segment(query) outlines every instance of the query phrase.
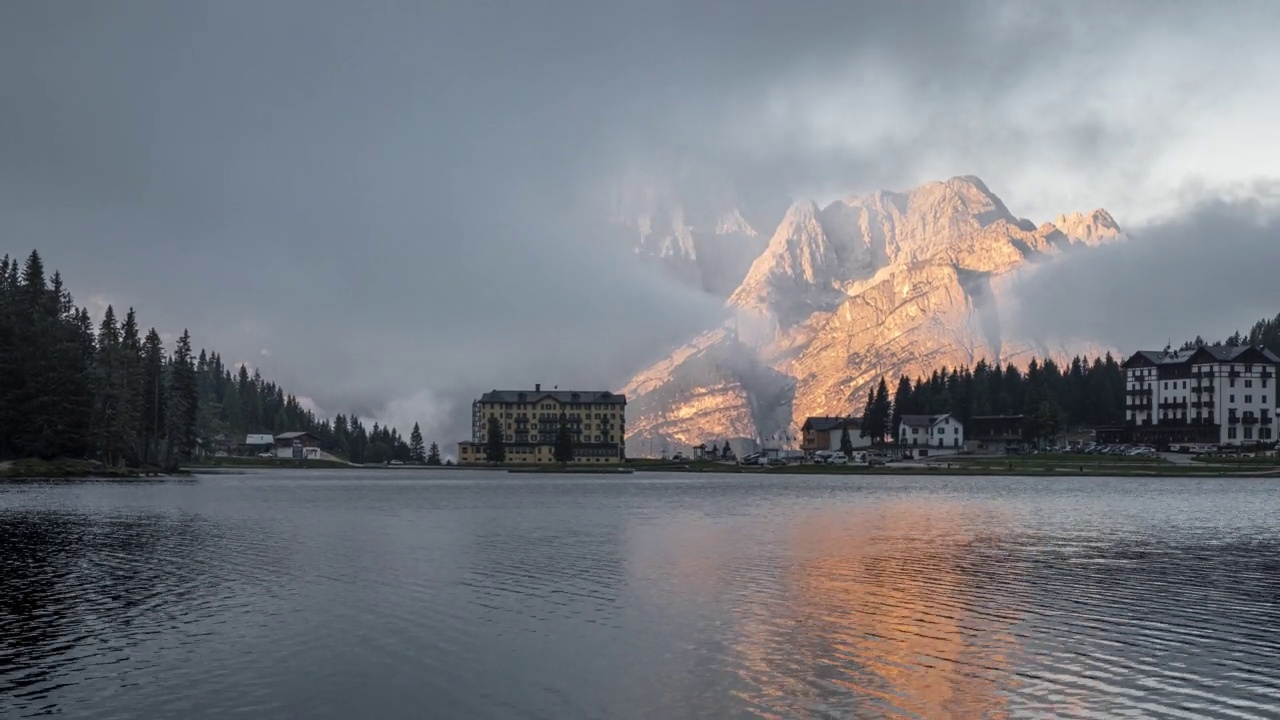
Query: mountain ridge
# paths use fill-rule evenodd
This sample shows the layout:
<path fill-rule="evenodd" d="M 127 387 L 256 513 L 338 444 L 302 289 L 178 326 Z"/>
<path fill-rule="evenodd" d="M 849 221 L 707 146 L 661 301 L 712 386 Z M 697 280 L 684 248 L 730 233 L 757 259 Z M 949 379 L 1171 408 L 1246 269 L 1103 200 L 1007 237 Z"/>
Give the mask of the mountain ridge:
<path fill-rule="evenodd" d="M 998 363 L 1048 350 L 1041 342 L 1007 336 L 1000 319 L 1004 280 L 1030 264 L 1124 238 L 1116 221 L 1103 209 L 1065 214 L 1040 225 L 1018 217 L 976 176 L 958 176 L 903 192 L 881 191 L 842 198 L 822 207 L 812 200 L 794 201 L 725 304 L 734 317 L 640 372 L 620 390 L 635 399 L 629 428 L 636 439 L 687 446 L 714 438 L 795 436 L 804 416 L 853 413 L 867 386 L 883 376 L 926 374 L 941 365 L 970 365 L 981 357 Z"/>

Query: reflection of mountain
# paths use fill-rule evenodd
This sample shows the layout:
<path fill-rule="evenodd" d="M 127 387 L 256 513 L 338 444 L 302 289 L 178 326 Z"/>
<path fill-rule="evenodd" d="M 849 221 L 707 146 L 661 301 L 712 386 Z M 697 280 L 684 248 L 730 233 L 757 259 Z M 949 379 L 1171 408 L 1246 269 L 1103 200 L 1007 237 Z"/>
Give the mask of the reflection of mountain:
<path fill-rule="evenodd" d="M 868 512 L 816 514 L 790 525 L 787 541 L 794 560 L 774 588 L 760 588 L 760 606 L 742 614 L 737 645 L 746 675 L 759 690 L 754 702 L 767 708 L 775 701 L 809 694 L 815 707 L 831 707 L 838 697 L 855 704 L 843 710 L 863 716 L 972 717 L 1006 717 L 1011 657 L 1019 651 L 1009 628 L 1014 617 L 990 614 L 966 569 L 966 549 L 973 541 L 964 528 L 973 526 L 962 505 L 929 504 L 927 510 L 910 502 L 894 502 Z M 834 695 L 826 699 L 812 687 L 814 675 L 821 678 Z M 775 707 L 777 714 L 786 716 L 786 707 Z M 790 652 L 779 656 L 779 648 L 790 648 Z"/>
<path fill-rule="evenodd" d="M 1082 251 L 1121 237 L 1120 229 L 1104 210 L 1060 216 L 1055 223 L 1036 224 L 1016 216 L 976 177 L 959 177 L 924 185 L 908 193 L 882 192 L 847 198 L 822 207 L 811 201 L 797 202 L 787 212 L 726 301 L 737 317 L 725 326 L 707 332 L 635 376 L 623 390 L 633 402 L 630 426 L 633 438 L 656 437 L 664 444 L 689 445 L 724 437 L 793 435 L 805 416 L 858 412 L 867 387 L 882 376 L 925 375 L 942 366 L 970 365 L 979 359 L 1016 363 L 1031 354 L 1061 356 L 1090 349 L 1051 346 L 1036 338 L 1009 337 L 1001 323 L 1004 282 L 1017 269 L 1069 252 Z M 706 271 L 691 241 L 671 239 L 659 243 L 657 254 L 684 258 Z M 750 249 L 750 243 L 737 244 L 739 253 Z"/>

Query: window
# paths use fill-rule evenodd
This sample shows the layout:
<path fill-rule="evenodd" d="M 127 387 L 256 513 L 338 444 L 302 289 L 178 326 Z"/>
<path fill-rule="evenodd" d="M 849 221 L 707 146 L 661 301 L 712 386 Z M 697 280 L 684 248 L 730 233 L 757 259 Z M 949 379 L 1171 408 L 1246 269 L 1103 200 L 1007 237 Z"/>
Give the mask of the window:
<path fill-rule="evenodd" d="M 1183 389 L 1186 389 L 1187 387 L 1187 381 L 1184 380 L 1182 385 Z"/>
<path fill-rule="evenodd" d="M 1268 403 L 1268 396 L 1264 394 L 1264 395 L 1261 396 L 1261 403 L 1265 405 Z"/>
<path fill-rule="evenodd" d="M 1249 440 L 1253 440 L 1253 430 L 1252 426 L 1246 426 L 1244 429 L 1244 439 Z"/>
<path fill-rule="evenodd" d="M 1231 403 L 1235 403 L 1235 396 L 1236 395 L 1233 394 L 1229 395 L 1229 402 Z"/>
<path fill-rule="evenodd" d="M 1251 388 L 1252 386 L 1252 380 L 1250 379 L 1245 379 L 1244 382 L 1244 387 L 1247 388 Z"/>
<path fill-rule="evenodd" d="M 1247 403 L 1252 403 L 1253 401 L 1253 396 L 1251 395 L 1245 395 L 1244 398 L 1244 402 Z"/>
<path fill-rule="evenodd" d="M 1228 427 L 1228 439 L 1232 439 L 1232 440 L 1236 439 L 1237 435 L 1237 427 Z"/>
<path fill-rule="evenodd" d="M 1229 386 L 1231 387 L 1235 387 L 1236 382 L 1234 378 L 1230 378 L 1232 379 L 1229 379 Z"/>

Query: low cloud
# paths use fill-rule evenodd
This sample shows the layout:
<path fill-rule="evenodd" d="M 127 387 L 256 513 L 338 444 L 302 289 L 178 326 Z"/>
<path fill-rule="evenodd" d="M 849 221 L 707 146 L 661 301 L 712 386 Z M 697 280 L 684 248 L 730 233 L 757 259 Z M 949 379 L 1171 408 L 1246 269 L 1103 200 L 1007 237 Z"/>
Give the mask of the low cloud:
<path fill-rule="evenodd" d="M 1197 203 L 1187 212 L 1128 231 L 1131 239 L 1087 251 L 1073 253 L 1025 272 L 1012 282 L 1009 323 L 1014 336 L 1065 341 L 1094 341 L 1126 352 L 1144 348 L 1157 348 L 1202 336 L 1208 340 L 1221 339 L 1237 329 L 1247 330 L 1254 321 L 1280 313 L 1280 287 L 1275 270 L 1280 266 L 1280 208 L 1274 188 L 1257 187 L 1246 200 L 1236 192 Z"/>

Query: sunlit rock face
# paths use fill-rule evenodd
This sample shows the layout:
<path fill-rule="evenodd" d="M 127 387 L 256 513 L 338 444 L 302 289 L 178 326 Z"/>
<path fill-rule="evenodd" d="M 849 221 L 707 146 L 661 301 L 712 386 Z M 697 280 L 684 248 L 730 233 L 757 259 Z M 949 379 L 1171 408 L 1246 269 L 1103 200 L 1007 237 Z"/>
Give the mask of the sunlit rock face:
<path fill-rule="evenodd" d="M 979 360 L 1024 363 L 1035 355 L 1063 356 L 1097 349 L 1047 345 L 1042 338 L 1011 338 L 1001 329 L 1003 282 L 1021 267 L 1124 238 L 1120 228 L 1105 210 L 1065 215 L 1039 226 L 1016 216 L 976 177 L 957 177 L 902 193 L 884 191 L 841 199 L 822 208 L 810 200 L 793 203 L 725 303 L 735 317 L 637 374 L 623 389 L 629 399 L 630 454 L 638 455 L 741 436 L 787 446 L 806 416 L 860 413 L 869 385 L 904 374 L 915 377 L 945 366 L 969 365 Z"/>

